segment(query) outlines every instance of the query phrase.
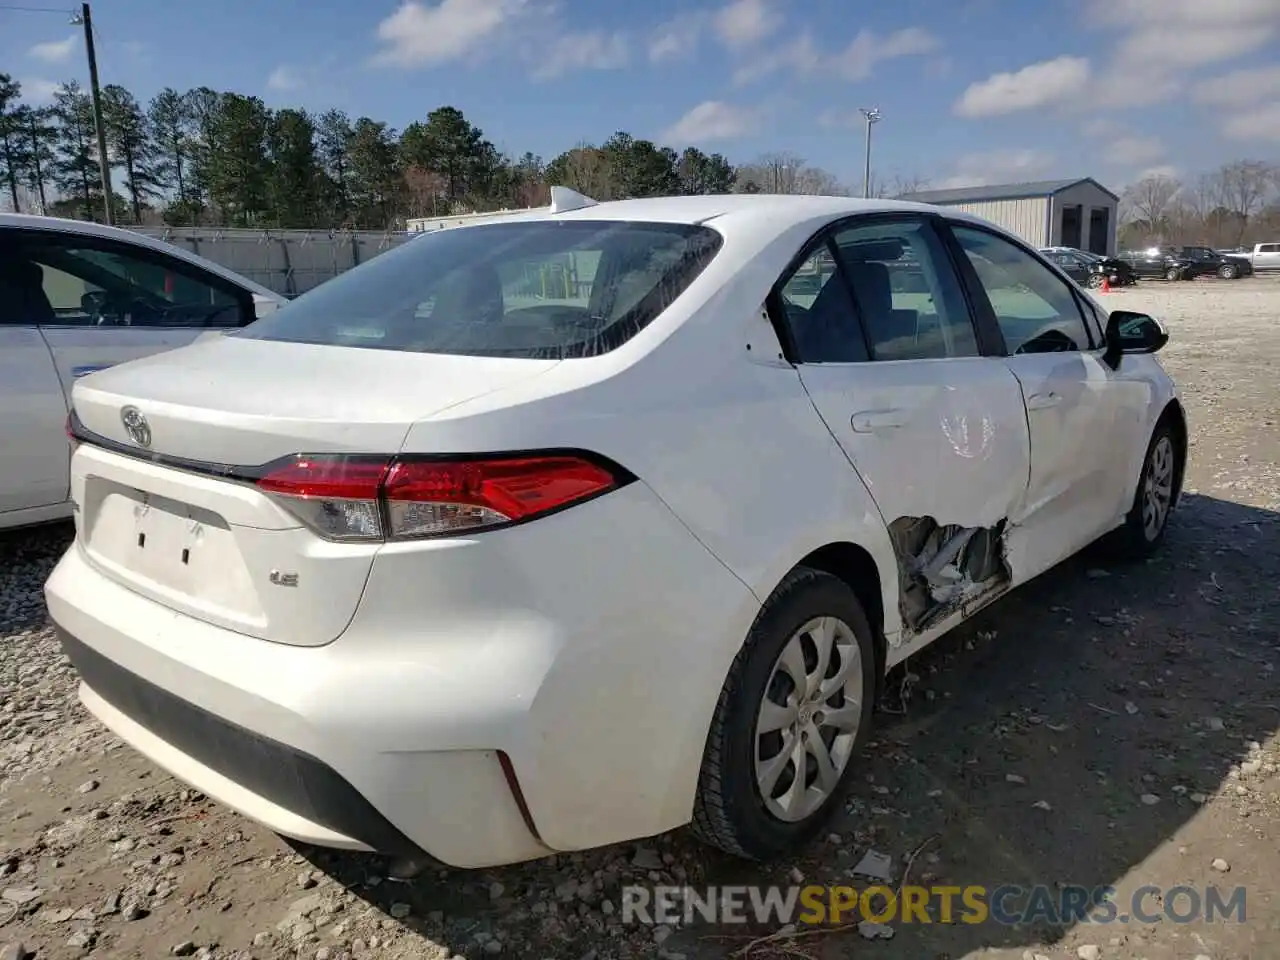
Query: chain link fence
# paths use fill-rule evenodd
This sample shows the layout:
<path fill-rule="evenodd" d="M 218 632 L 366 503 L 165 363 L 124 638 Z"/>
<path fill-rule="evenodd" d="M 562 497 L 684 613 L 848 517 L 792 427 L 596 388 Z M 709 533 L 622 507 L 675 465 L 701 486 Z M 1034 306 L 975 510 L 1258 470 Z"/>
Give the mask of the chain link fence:
<path fill-rule="evenodd" d="M 262 230 L 249 228 L 151 227 L 129 227 L 139 233 L 173 244 L 230 269 L 276 292 L 289 297 L 297 296 L 405 241 L 409 236 L 402 232 L 367 232 L 310 230 Z"/>

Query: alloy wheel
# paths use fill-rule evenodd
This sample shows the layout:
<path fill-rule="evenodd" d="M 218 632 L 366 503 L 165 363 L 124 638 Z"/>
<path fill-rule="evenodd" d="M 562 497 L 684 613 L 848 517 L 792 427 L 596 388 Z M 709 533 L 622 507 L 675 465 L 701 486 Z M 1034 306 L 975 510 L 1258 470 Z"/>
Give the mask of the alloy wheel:
<path fill-rule="evenodd" d="M 852 754 L 862 716 L 863 677 L 860 644 L 852 628 L 840 618 L 827 616 L 810 619 L 789 637 L 772 669 L 757 715 L 754 751 L 756 784 L 768 811 L 783 822 L 800 822 L 818 810 L 836 789 Z"/>
<path fill-rule="evenodd" d="M 1166 522 L 1172 501 L 1174 473 L 1174 453 L 1172 441 L 1166 434 L 1158 439 L 1151 452 L 1145 473 L 1142 509 L 1143 531 L 1148 541 L 1153 541 L 1158 537 Z"/>

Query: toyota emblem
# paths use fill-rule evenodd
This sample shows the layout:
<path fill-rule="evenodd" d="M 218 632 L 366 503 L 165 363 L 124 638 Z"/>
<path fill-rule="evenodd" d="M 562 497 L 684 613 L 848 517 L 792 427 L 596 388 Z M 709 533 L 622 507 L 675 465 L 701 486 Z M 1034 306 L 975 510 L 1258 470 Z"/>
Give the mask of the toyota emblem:
<path fill-rule="evenodd" d="M 151 429 L 147 420 L 138 408 L 131 406 L 124 406 L 120 413 L 121 421 L 127 434 L 132 441 L 140 447 L 149 448 L 152 441 Z"/>

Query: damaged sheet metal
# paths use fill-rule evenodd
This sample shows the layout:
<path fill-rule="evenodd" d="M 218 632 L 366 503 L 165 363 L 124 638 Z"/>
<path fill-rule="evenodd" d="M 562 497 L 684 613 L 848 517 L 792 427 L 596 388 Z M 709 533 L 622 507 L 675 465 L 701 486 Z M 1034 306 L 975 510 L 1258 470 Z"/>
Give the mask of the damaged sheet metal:
<path fill-rule="evenodd" d="M 984 598 L 994 591 L 1005 589 L 1010 581 L 1010 572 L 1004 553 L 1005 519 L 990 527 L 967 527 L 955 524 L 940 525 L 933 517 L 900 517 L 888 526 L 898 560 L 900 584 L 900 608 L 904 625 L 912 631 L 921 631 L 969 602 Z"/>

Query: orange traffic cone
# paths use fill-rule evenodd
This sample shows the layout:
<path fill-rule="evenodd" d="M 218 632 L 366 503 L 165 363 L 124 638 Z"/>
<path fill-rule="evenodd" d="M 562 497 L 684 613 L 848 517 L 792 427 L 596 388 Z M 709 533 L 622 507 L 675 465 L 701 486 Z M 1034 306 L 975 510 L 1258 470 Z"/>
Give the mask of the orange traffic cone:
<path fill-rule="evenodd" d="M 1100 288 L 1100 293 L 1106 294 L 1111 292 L 1111 288 L 1108 276 L 1104 274 Z"/>

